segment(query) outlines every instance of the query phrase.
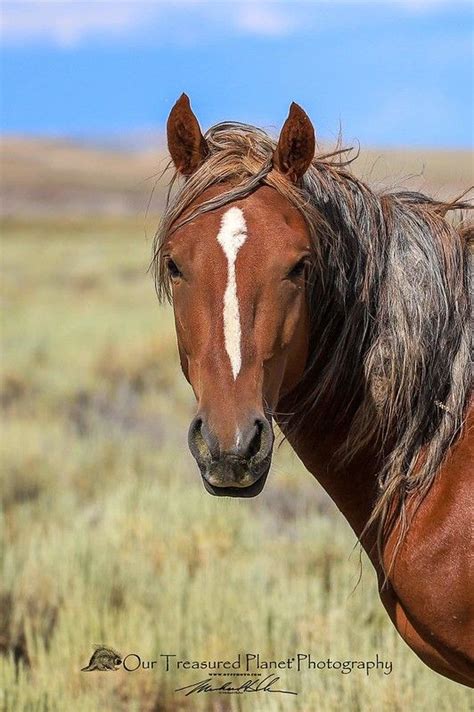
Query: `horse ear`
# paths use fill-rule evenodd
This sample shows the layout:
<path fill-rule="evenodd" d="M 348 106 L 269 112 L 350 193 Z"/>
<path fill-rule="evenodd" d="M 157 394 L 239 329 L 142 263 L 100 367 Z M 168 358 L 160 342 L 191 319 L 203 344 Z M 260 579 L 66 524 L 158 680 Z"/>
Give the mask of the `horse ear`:
<path fill-rule="evenodd" d="M 167 139 L 169 152 L 176 168 L 182 175 L 189 176 L 202 164 L 209 152 L 207 143 L 203 136 L 198 122 L 191 108 L 188 96 L 184 92 L 172 108 L 167 123 Z"/>
<path fill-rule="evenodd" d="M 290 108 L 289 114 L 282 128 L 277 147 L 274 153 L 273 160 L 274 167 L 289 178 L 293 182 L 299 181 L 309 166 L 314 156 L 315 150 L 315 135 L 313 126 L 308 116 L 299 105 L 293 102 Z"/>

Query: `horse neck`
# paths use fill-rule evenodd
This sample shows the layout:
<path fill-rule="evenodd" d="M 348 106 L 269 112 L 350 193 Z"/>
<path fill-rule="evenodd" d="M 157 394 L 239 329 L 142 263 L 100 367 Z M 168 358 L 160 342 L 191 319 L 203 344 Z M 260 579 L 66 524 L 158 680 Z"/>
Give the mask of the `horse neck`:
<path fill-rule="evenodd" d="M 370 443 L 363 449 L 348 463 L 342 466 L 337 465 L 337 452 L 346 441 L 350 424 L 343 424 L 334 429 L 324 429 L 316 423 L 313 415 L 310 413 L 300 420 L 297 428 L 289 427 L 283 419 L 276 418 L 280 428 L 302 462 L 323 487 L 345 517 L 359 539 L 360 538 L 373 510 L 377 494 L 377 473 L 381 464 L 380 454 L 375 446 Z M 364 534 L 361 542 L 374 564 L 378 564 L 375 543 L 375 533 L 369 532 Z M 278 404 L 284 413 L 286 407 L 291 409 L 291 403 Z"/>

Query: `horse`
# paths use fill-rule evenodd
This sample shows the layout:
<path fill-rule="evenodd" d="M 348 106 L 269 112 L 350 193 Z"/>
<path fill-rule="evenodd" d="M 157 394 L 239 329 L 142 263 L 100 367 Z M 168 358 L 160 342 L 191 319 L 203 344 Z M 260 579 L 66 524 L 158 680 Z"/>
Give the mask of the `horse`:
<path fill-rule="evenodd" d="M 460 198 L 448 204 L 411 191 L 375 191 L 353 174 L 346 148 L 324 153 L 317 145 L 313 125 L 304 110 L 293 102 L 277 142 L 261 129 L 237 122 L 219 123 L 203 134 L 185 93 L 172 108 L 167 123 L 168 147 L 174 169 L 167 204 L 154 239 L 152 263 L 159 298 L 172 301 L 181 369 L 194 391 L 198 408 L 189 428 L 188 441 L 207 492 L 215 496 L 254 497 L 262 491 L 270 468 L 274 439 L 274 421 L 309 471 L 325 489 L 349 523 L 375 569 L 381 601 L 401 637 L 428 667 L 459 683 L 474 687 L 473 455 L 468 276 L 468 225 L 447 220 L 448 210 L 467 207 Z"/>

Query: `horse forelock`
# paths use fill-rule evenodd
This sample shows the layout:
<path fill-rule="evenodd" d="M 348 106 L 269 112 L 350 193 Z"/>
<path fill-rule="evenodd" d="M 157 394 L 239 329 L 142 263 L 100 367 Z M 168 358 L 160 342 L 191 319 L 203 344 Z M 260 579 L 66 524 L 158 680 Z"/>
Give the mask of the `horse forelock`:
<path fill-rule="evenodd" d="M 228 123 L 215 125 L 205 134 L 210 156 L 169 200 L 155 238 L 152 265 L 160 298 L 170 298 L 170 288 L 161 250 L 172 230 L 197 216 L 245 197 L 261 185 L 273 186 L 304 216 L 312 244 L 313 262 L 308 285 L 310 324 L 310 351 L 302 393 L 288 427 L 296 427 L 310 408 L 316 421 L 338 423 L 345 419 L 350 423 L 346 440 L 337 455 L 341 463 L 349 461 L 371 443 L 385 454 L 378 474 L 379 494 L 370 523 L 378 527 L 380 540 L 387 536 L 393 524 L 393 512 L 404 521 L 405 502 L 412 493 L 426 494 L 450 448 L 461 431 L 471 388 L 467 235 L 473 231 L 468 227 L 456 228 L 443 217 L 448 209 L 467 207 L 463 202 L 441 203 L 418 193 L 403 191 L 378 194 L 351 173 L 345 150 L 339 146 L 331 154 L 318 153 L 301 181 L 296 186 L 271 166 L 276 143 L 264 131 L 244 124 Z M 224 183 L 223 193 L 194 206 L 205 190 Z"/>

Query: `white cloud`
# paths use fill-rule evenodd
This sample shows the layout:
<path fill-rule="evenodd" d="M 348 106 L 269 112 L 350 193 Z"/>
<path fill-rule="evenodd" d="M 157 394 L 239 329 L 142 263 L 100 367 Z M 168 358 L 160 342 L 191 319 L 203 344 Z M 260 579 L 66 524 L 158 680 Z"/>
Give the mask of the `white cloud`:
<path fill-rule="evenodd" d="M 295 8 L 293 8 L 293 17 L 288 13 L 288 4 L 284 3 L 259 3 L 245 2 L 241 3 L 236 14 L 236 27 L 252 34 L 274 36 L 287 34 L 292 31 L 297 27 Z"/>
<path fill-rule="evenodd" d="M 36 2 L 4 2 L 2 6 L 1 19 L 1 30 L 3 39 L 12 42 L 19 42 L 38 39 L 45 40 L 61 46 L 74 46 L 90 35 L 102 36 L 115 36 L 126 35 L 129 31 L 140 27 L 149 16 L 150 4 L 123 2 L 115 2 L 108 0 L 97 0 L 93 2 L 81 2 L 81 0 L 72 0 L 57 2 L 53 0 L 45 1 L 40 0 Z"/>
<path fill-rule="evenodd" d="M 73 46 L 92 37 L 107 39 L 146 34 L 153 28 L 158 42 L 164 39 L 175 39 L 180 42 L 189 37 L 195 40 L 199 37 L 207 37 L 209 32 L 223 30 L 231 34 L 237 33 L 263 35 L 287 34 L 296 24 L 286 11 L 287 2 L 260 2 L 256 0 L 225 1 L 173 0 L 63 0 L 38 0 L 34 2 L 21 0 L 7 0 L 2 3 L 1 20 L 2 39 L 16 43 L 32 40 L 40 40 L 63 46 Z"/>
<path fill-rule="evenodd" d="M 27 2 L 23 0 L 0 0 L 1 37 L 4 42 L 17 44 L 35 40 L 70 47 L 93 38 L 105 40 L 151 37 L 154 42 L 168 41 L 181 43 L 189 36 L 193 42 L 204 41 L 217 34 L 229 36 L 236 35 L 278 36 L 291 34 L 302 28 L 318 28 L 321 20 L 319 9 L 327 9 L 339 5 L 373 4 L 397 7 L 407 12 L 428 12 L 448 3 L 465 4 L 462 0 L 308 0 L 301 2 L 290 0 L 84 0 L 39 0 Z"/>

